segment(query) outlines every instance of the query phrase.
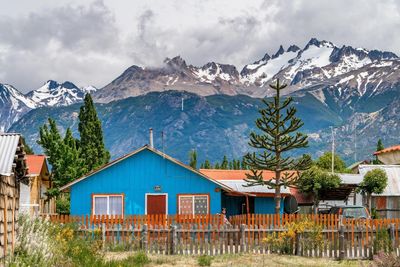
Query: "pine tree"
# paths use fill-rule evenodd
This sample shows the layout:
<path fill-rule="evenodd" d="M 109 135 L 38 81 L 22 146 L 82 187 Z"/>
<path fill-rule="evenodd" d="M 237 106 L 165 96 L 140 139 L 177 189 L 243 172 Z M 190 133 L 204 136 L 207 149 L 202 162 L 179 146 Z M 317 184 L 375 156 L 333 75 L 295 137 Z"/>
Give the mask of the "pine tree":
<path fill-rule="evenodd" d="M 244 158 L 245 163 L 251 169 L 251 174 L 247 174 L 247 186 L 264 185 L 275 189 L 275 213 L 280 214 L 281 194 L 281 186 L 294 186 L 299 176 L 289 171 L 294 170 L 298 171 L 310 168 L 311 164 L 311 157 L 304 156 L 296 160 L 285 154 L 294 149 L 307 147 L 308 143 L 307 136 L 297 131 L 304 125 L 302 121 L 296 117 L 296 109 L 292 106 L 288 106 L 292 103 L 292 98 L 288 97 L 281 102 L 280 92 L 287 86 L 280 83 L 278 78 L 276 84 L 269 86 L 277 92 L 272 101 L 265 99 L 262 100 L 266 107 L 259 110 L 261 117 L 256 120 L 256 126 L 262 133 L 251 131 L 249 145 L 260 152 L 247 153 Z M 267 181 L 263 181 L 262 170 L 271 170 L 275 172 L 274 179 Z"/>
<path fill-rule="evenodd" d="M 223 169 L 228 169 L 228 165 L 229 163 L 226 155 L 224 155 L 220 168 Z"/>
<path fill-rule="evenodd" d="M 209 160 L 207 158 L 204 163 L 204 169 L 211 169 L 211 164 Z"/>
<path fill-rule="evenodd" d="M 56 121 L 50 118 L 48 120 L 48 124 L 44 124 L 43 126 L 39 128 L 39 140 L 36 142 L 43 147 L 44 152 L 48 157 L 48 161 L 52 166 L 52 172 L 57 171 L 57 164 L 56 166 L 57 161 L 61 156 L 61 148 L 62 138 L 57 128 Z"/>
<path fill-rule="evenodd" d="M 26 141 L 24 137 L 21 137 L 22 141 L 22 143 L 24 146 L 24 151 L 25 151 L 27 155 L 31 155 L 35 154 L 33 150 L 26 142 Z"/>
<path fill-rule="evenodd" d="M 217 162 L 214 167 L 214 169 L 220 169 L 220 166 L 218 162 Z"/>
<path fill-rule="evenodd" d="M 376 151 L 379 151 L 384 149 L 384 147 L 383 143 L 381 139 L 379 139 L 377 143 L 377 146 Z M 375 159 L 373 160 L 373 164 L 378 165 L 383 163 L 379 160 L 377 155 L 375 155 Z"/>
<path fill-rule="evenodd" d="M 88 172 L 108 162 L 110 158 L 110 154 L 105 148 L 101 123 L 99 119 L 92 99 L 90 94 L 85 94 L 84 105 L 80 108 L 78 129 L 80 134 L 80 140 L 79 145 L 81 154 L 80 156 L 85 162 Z"/>
<path fill-rule="evenodd" d="M 189 164 L 193 169 L 197 169 L 197 154 L 196 150 L 192 150 L 191 152 L 190 150 L 189 157 Z"/>

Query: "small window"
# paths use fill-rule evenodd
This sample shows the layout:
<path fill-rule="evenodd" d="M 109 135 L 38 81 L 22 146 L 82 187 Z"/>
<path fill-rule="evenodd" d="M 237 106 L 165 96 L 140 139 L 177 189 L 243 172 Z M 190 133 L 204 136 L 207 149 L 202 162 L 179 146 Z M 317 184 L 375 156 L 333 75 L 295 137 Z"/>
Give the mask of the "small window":
<path fill-rule="evenodd" d="M 123 195 L 93 195 L 93 215 L 123 215 Z"/>
<path fill-rule="evenodd" d="M 209 212 L 209 196 L 207 195 L 180 195 L 178 199 L 179 213 L 180 214 L 190 214 L 194 215 L 199 214 L 208 214 Z"/>

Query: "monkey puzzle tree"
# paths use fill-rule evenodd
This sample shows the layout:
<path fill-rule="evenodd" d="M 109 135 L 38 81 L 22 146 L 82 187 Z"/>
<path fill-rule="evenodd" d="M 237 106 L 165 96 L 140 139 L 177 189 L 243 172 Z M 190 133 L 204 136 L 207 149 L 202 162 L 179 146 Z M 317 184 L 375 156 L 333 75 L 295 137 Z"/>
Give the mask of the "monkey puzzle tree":
<path fill-rule="evenodd" d="M 281 100 L 281 91 L 288 85 L 279 83 L 279 78 L 275 84 L 269 86 L 277 92 L 272 100 L 264 99 L 262 101 L 266 106 L 258 111 L 261 116 L 255 122 L 259 132 L 251 131 L 249 145 L 257 150 L 257 152 L 249 153 L 244 156 L 245 165 L 250 169 L 250 174 L 247 174 L 247 186 L 265 185 L 275 190 L 274 201 L 275 199 L 275 213 L 280 213 L 281 191 L 281 186 L 294 186 L 298 178 L 298 171 L 309 169 L 312 162 L 310 156 L 305 155 L 296 160 L 286 153 L 290 151 L 308 146 L 307 135 L 297 131 L 303 126 L 302 120 L 296 117 L 296 108 L 290 105 L 293 100 L 290 96 Z M 275 172 L 274 179 L 267 181 L 263 180 L 263 170 L 271 170 Z"/>

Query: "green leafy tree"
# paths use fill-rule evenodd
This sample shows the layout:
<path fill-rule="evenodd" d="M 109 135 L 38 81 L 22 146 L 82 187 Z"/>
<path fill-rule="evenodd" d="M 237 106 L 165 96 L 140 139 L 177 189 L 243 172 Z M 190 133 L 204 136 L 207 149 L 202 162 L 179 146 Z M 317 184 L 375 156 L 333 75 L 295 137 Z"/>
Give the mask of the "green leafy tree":
<path fill-rule="evenodd" d="M 384 147 L 383 143 L 381 139 L 379 139 L 377 143 L 377 146 L 376 151 L 379 151 L 384 149 Z M 373 159 L 373 164 L 378 165 L 383 163 L 379 160 L 377 155 L 376 154 L 374 161 Z"/>
<path fill-rule="evenodd" d="M 85 165 L 87 168 L 87 170 L 92 170 L 97 168 L 107 163 L 110 158 L 110 154 L 106 148 L 105 149 L 103 134 L 100 120 L 99 119 L 92 99 L 90 94 L 86 94 L 84 100 L 84 105 L 80 108 L 78 129 L 80 134 L 80 140 L 79 145 L 81 154 L 81 158 L 85 160 Z"/>
<path fill-rule="evenodd" d="M 386 187 L 388 182 L 388 178 L 386 173 L 384 170 L 380 169 L 374 169 L 369 171 L 365 174 L 365 175 L 362 182 L 359 184 L 359 188 L 358 191 L 362 193 L 366 198 L 366 204 L 369 210 L 371 211 L 371 195 L 374 194 L 379 194 L 383 193 L 383 192 Z"/>
<path fill-rule="evenodd" d="M 275 84 L 270 86 L 276 93 L 272 100 L 264 99 L 262 101 L 266 107 L 259 110 L 261 117 L 256 120 L 256 125 L 259 130 L 258 132 L 251 132 L 249 145 L 258 151 L 246 154 L 244 158 L 246 165 L 251 169 L 251 174 L 248 174 L 246 180 L 248 186 L 264 185 L 275 189 L 274 200 L 275 198 L 275 213 L 280 213 L 281 195 L 281 186 L 294 186 L 298 177 L 296 174 L 289 171 L 294 170 L 300 171 L 308 169 L 311 165 L 311 158 L 308 156 L 304 156 L 297 160 L 291 157 L 289 153 L 296 149 L 303 148 L 308 146 L 307 136 L 298 131 L 303 125 L 302 120 L 296 117 L 296 108 L 290 105 L 294 99 L 287 97 L 283 100 L 281 98 L 281 92 L 287 85 L 281 84 L 278 79 Z M 262 170 L 271 170 L 275 172 L 274 179 L 267 181 L 263 181 Z"/>
<path fill-rule="evenodd" d="M 324 154 L 315 161 L 315 165 L 322 169 L 327 171 L 331 171 L 332 167 L 332 153 L 330 152 L 325 152 Z M 346 172 L 346 165 L 342 158 L 337 154 L 335 154 L 334 157 L 334 171 L 337 172 Z"/>
<path fill-rule="evenodd" d="M 189 164 L 193 169 L 197 169 L 197 154 L 196 150 L 193 150 L 189 152 Z"/>
<path fill-rule="evenodd" d="M 341 181 L 340 177 L 336 174 L 331 173 L 321 169 L 315 166 L 303 172 L 298 180 L 297 187 L 301 192 L 312 196 L 314 204 L 314 213 L 317 214 L 317 209 L 319 205 L 320 200 L 324 200 L 325 193 L 332 189 L 337 188 L 340 186 Z"/>
<path fill-rule="evenodd" d="M 220 169 L 220 166 L 218 162 L 217 162 L 214 167 L 214 169 Z"/>

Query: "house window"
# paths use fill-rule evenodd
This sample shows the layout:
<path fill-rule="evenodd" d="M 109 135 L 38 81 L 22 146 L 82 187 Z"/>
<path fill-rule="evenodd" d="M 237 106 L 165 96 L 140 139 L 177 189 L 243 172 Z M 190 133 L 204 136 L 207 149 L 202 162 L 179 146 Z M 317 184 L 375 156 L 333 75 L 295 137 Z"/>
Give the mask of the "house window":
<path fill-rule="evenodd" d="M 123 215 L 123 195 L 109 195 L 104 194 L 100 195 L 93 195 L 93 215 Z"/>
<path fill-rule="evenodd" d="M 178 206 L 179 214 L 193 214 L 191 215 L 200 214 L 208 214 L 209 212 L 209 196 L 207 195 L 179 195 L 178 200 Z"/>

